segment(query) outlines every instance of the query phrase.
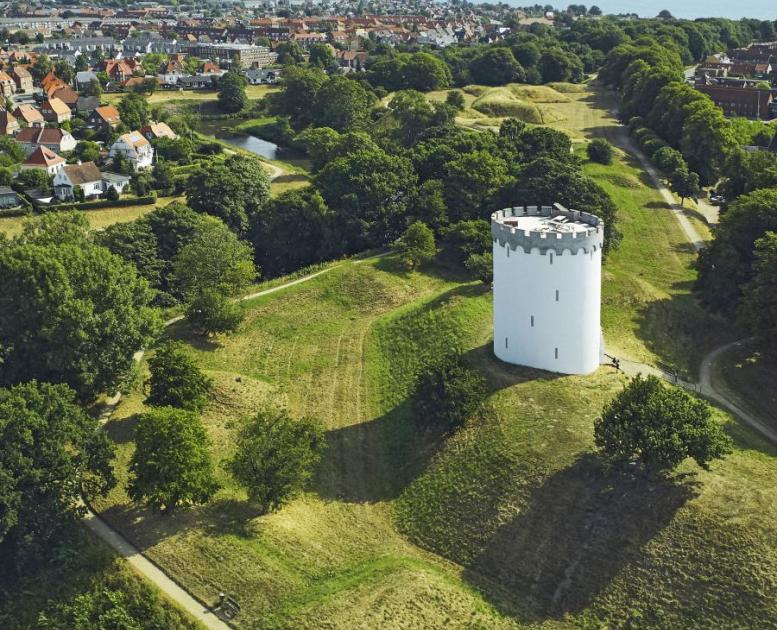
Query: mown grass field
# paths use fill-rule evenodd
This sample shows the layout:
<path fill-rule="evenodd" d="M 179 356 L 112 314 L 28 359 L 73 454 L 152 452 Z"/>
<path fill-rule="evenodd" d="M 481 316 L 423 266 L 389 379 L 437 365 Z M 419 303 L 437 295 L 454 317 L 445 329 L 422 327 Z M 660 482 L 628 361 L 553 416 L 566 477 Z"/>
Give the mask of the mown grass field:
<path fill-rule="evenodd" d="M 157 90 L 152 95 L 147 95 L 147 99 L 150 104 L 179 102 L 214 101 L 217 99 L 218 92 L 214 90 L 189 90 L 175 91 L 171 90 L 167 91 Z M 246 92 L 248 98 L 254 100 L 263 98 L 265 95 L 278 89 L 276 86 L 268 85 L 247 85 Z M 106 93 L 102 95 L 101 99 L 104 104 L 117 104 L 126 94 L 118 91 L 117 93 Z"/>
<path fill-rule="evenodd" d="M 91 227 L 97 231 L 115 223 L 122 223 L 135 220 L 149 213 L 158 207 L 162 207 L 174 201 L 185 201 L 185 197 L 158 197 L 154 204 L 124 207 L 109 207 L 83 211 Z M 20 233 L 24 222 L 28 217 L 22 216 L 20 217 L 6 217 L 0 218 L 0 232 L 10 236 L 14 236 Z"/>
<path fill-rule="evenodd" d="M 706 473 L 687 463 L 674 481 L 661 483 L 605 473 L 592 455 L 592 425 L 603 404 L 621 388 L 624 378 L 607 367 L 590 377 L 564 377 L 500 364 L 490 351 L 490 291 L 438 267 L 407 274 L 390 257 L 360 263 L 339 263 L 314 280 L 250 302 L 248 320 L 238 335 L 208 342 L 192 337 L 183 324 L 170 333 L 189 342 L 192 355 L 217 383 L 213 399 L 203 415 L 217 462 L 229 454 L 234 420 L 269 402 L 286 406 L 295 414 L 319 416 L 328 428 L 329 451 L 308 491 L 274 515 L 257 515 L 248 507 L 243 493 L 220 471 L 223 488 L 213 503 L 165 518 L 131 505 L 121 487 L 98 506 L 106 517 L 198 596 L 209 601 L 222 589 L 236 597 L 243 607 L 238 626 L 298 628 L 417 627 L 766 627 L 777 623 L 777 507 L 773 489 L 777 480 L 777 452 L 720 412 L 716 415 L 737 440 L 736 452 Z M 611 167 L 585 166 L 620 202 L 625 243 L 605 264 L 604 335 L 644 360 L 673 360 L 682 346 L 699 354 L 715 335 L 715 322 L 705 320 L 689 296 L 690 255 L 668 209 L 657 205 L 632 166 L 621 160 Z M 416 432 L 410 398 L 415 375 L 436 354 L 454 346 L 489 379 L 492 406 L 451 439 Z M 108 430 L 120 446 L 116 469 L 125 481 L 132 427 L 143 406 L 139 391 L 124 401 Z"/>
<path fill-rule="evenodd" d="M 674 479 L 662 483 L 604 471 L 593 453 L 592 426 L 603 405 L 623 386 L 623 377 L 607 367 L 588 377 L 566 377 L 500 364 L 490 352 L 491 301 L 488 289 L 435 265 L 409 274 L 392 257 L 332 264 L 325 275 L 248 303 L 248 318 L 238 335 L 210 340 L 197 339 L 182 323 L 169 333 L 188 342 L 191 354 L 217 385 L 203 416 L 217 463 L 230 453 L 235 420 L 268 403 L 287 406 L 293 414 L 317 416 L 327 427 L 329 450 L 308 490 L 276 514 L 258 515 L 219 467 L 221 490 L 212 504 L 162 518 L 130 503 L 122 486 L 97 505 L 105 517 L 197 596 L 209 602 L 222 590 L 236 597 L 243 609 L 236 622 L 244 628 L 484 628 L 517 627 L 761 628 L 777 626 L 777 451 L 719 411 L 715 416 L 735 438 L 735 453 L 706 472 L 686 463 Z M 680 370 L 693 371 L 701 355 L 728 337 L 724 326 L 701 311 L 690 294 L 694 256 L 669 209 L 629 159 L 621 153 L 611 167 L 585 163 L 585 171 L 605 187 L 619 206 L 623 245 L 605 262 L 602 323 L 609 350 L 641 361 L 674 363 Z M 416 430 L 413 420 L 413 379 L 432 357 L 454 347 L 487 378 L 491 392 L 488 408 L 450 439 Z M 133 427 L 144 406 L 138 389 L 124 400 L 107 429 L 118 445 L 117 474 L 126 483 Z M 582 135 L 617 135 L 604 109 L 595 109 L 575 122 Z"/>

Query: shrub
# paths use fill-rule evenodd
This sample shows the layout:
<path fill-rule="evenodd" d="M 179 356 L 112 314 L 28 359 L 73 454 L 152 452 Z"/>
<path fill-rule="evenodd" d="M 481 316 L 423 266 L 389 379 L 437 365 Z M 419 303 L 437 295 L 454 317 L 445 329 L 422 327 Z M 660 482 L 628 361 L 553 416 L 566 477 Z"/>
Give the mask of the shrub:
<path fill-rule="evenodd" d="M 436 250 L 434 235 L 432 231 L 427 225 L 420 221 L 416 221 L 410 225 L 396 244 L 400 252 L 400 256 L 403 263 L 407 268 L 412 269 L 418 266 L 434 257 Z"/>
<path fill-rule="evenodd" d="M 470 254 L 465 263 L 466 269 L 478 279 L 485 284 L 491 284 L 493 281 L 493 252 L 485 252 L 481 254 Z"/>
<path fill-rule="evenodd" d="M 597 138 L 587 145 L 587 155 L 592 161 L 607 165 L 612 163 L 614 151 L 612 145 L 606 140 L 602 138 Z"/>
<path fill-rule="evenodd" d="M 416 421 L 419 425 L 442 430 L 446 432 L 454 430 L 461 426 L 474 411 L 480 406 L 487 396 L 486 382 L 479 374 L 464 364 L 460 357 L 452 356 L 444 358 L 421 374 L 417 384 L 414 408 Z"/>

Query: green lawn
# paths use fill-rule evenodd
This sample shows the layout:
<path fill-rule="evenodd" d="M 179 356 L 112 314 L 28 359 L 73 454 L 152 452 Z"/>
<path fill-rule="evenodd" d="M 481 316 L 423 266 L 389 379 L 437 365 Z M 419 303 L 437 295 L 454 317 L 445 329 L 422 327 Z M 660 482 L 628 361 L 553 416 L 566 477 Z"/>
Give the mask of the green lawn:
<path fill-rule="evenodd" d="M 109 207 L 83 211 L 93 229 L 102 229 L 115 223 L 123 223 L 135 220 L 151 212 L 157 207 L 163 206 L 174 201 L 184 201 L 184 197 L 159 197 L 154 204 L 123 207 Z M 0 232 L 10 237 L 20 233 L 24 222 L 28 217 L 22 216 L 20 217 L 12 217 L 0 218 Z"/>
<path fill-rule="evenodd" d="M 199 90 L 169 91 L 157 90 L 152 95 L 147 95 L 147 99 L 150 104 L 165 103 L 165 104 L 179 102 L 216 101 L 218 92 L 214 90 Z M 246 93 L 249 99 L 260 99 L 279 88 L 275 86 L 267 85 L 248 85 L 246 88 Z M 107 93 L 102 95 L 101 99 L 104 104 L 115 104 L 121 100 L 125 95 L 125 93 Z"/>
<path fill-rule="evenodd" d="M 686 463 L 676 478 L 661 483 L 603 470 L 592 453 L 592 425 L 603 404 L 623 386 L 623 377 L 607 367 L 588 377 L 565 377 L 501 364 L 490 351 L 491 301 L 488 289 L 437 266 L 407 273 L 390 258 L 332 264 L 329 272 L 306 283 L 248 302 L 248 318 L 237 335 L 202 341 L 180 323 L 169 333 L 188 342 L 191 354 L 216 383 L 212 399 L 203 415 L 217 463 L 230 454 L 235 420 L 270 402 L 288 407 L 293 414 L 317 416 L 327 427 L 329 450 L 307 492 L 271 516 L 256 514 L 219 466 L 220 491 L 213 503 L 164 518 L 130 504 L 125 491 L 133 425 L 144 408 L 139 390 L 127 397 L 106 429 L 118 444 L 117 472 L 122 484 L 96 507 L 156 562 L 199 597 L 209 600 L 222 590 L 236 597 L 243 610 L 236 622 L 241 628 L 380 628 L 613 627 L 666 628 L 771 627 L 777 625 L 777 458 L 777 451 L 719 411 L 715 416 L 735 438 L 735 453 L 706 472 Z M 618 205 L 624 242 L 604 264 L 603 322 L 607 347 L 617 354 L 648 362 L 666 362 L 691 373 L 704 353 L 729 336 L 726 326 L 702 312 L 691 295 L 693 253 L 670 211 L 633 163 L 621 155 L 611 167 L 586 163 L 584 169 L 606 188 Z M 489 407 L 451 438 L 416 431 L 413 420 L 412 389 L 415 376 L 432 357 L 451 348 L 459 349 L 490 384 Z M 598 110 L 578 120 L 581 135 L 617 135 L 596 125 L 606 116 Z"/>

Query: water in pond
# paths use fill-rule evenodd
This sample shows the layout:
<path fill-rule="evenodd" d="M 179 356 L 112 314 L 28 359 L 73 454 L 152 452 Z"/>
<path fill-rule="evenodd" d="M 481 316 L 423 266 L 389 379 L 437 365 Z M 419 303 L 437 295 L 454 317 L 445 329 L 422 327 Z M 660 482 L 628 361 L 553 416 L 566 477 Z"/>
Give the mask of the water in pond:
<path fill-rule="evenodd" d="M 272 142 L 253 136 L 246 134 L 228 131 L 215 132 L 215 137 L 232 145 L 249 151 L 270 160 L 283 159 L 288 156 L 289 151 Z"/>

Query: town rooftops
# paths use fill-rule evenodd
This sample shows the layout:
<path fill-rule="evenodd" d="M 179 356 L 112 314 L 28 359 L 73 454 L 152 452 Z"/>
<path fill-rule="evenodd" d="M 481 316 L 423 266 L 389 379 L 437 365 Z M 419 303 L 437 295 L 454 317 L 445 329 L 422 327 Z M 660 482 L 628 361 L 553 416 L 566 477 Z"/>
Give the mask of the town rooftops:
<path fill-rule="evenodd" d="M 94 113 L 101 118 L 108 124 L 116 124 L 120 122 L 120 114 L 118 110 L 115 106 L 111 105 L 106 105 L 95 108 Z"/>
<path fill-rule="evenodd" d="M 66 135 L 70 133 L 58 128 L 27 127 L 19 131 L 16 135 L 16 140 L 21 143 L 32 144 L 59 144 Z"/>
<path fill-rule="evenodd" d="M 80 164 L 75 164 L 65 165 L 62 170 L 67 176 L 70 181 L 73 185 L 78 185 L 100 181 L 104 178 L 95 163 L 91 161 Z"/>
<path fill-rule="evenodd" d="M 42 108 L 49 109 L 58 115 L 70 115 L 70 108 L 60 99 L 56 97 L 52 97 L 43 102 Z"/>
<path fill-rule="evenodd" d="M 133 131 L 121 135 L 119 139 L 128 145 L 136 149 L 145 146 L 149 145 L 148 140 L 138 131 Z"/>
<path fill-rule="evenodd" d="M 140 131 L 147 139 L 166 137 L 172 139 L 176 139 L 178 136 L 165 122 L 152 122 L 151 123 L 141 128 Z"/>
<path fill-rule="evenodd" d="M 16 118 L 21 118 L 28 124 L 39 123 L 43 123 L 44 119 L 40 111 L 31 105 L 25 104 L 21 104 L 15 109 L 13 113 Z"/>
<path fill-rule="evenodd" d="M 24 161 L 23 166 L 35 166 L 43 168 L 65 163 L 65 159 L 61 157 L 46 147 L 40 146 Z"/>

